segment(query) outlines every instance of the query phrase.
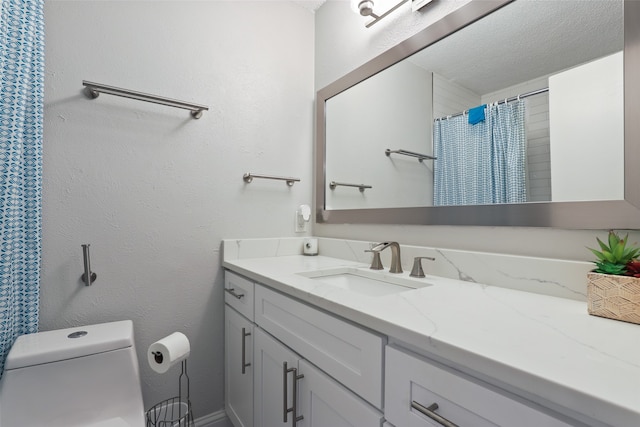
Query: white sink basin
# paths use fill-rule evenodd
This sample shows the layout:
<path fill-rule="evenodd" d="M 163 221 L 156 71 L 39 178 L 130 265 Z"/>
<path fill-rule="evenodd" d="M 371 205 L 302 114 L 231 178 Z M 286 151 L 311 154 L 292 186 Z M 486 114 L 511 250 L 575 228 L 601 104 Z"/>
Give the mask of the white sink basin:
<path fill-rule="evenodd" d="M 316 280 L 324 284 L 368 296 L 381 296 L 394 294 L 424 287 L 431 286 L 431 284 L 423 281 L 425 279 L 413 279 L 400 275 L 393 274 L 386 272 L 350 267 L 342 267 L 338 268 L 298 273 L 299 275 Z"/>

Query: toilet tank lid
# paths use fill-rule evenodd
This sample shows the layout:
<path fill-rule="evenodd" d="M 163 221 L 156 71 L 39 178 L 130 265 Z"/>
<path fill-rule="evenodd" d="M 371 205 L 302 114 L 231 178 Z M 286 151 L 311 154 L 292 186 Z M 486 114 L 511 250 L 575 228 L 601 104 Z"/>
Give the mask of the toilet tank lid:
<path fill-rule="evenodd" d="M 133 324 L 131 320 L 120 321 L 41 332 L 19 336 L 10 350 L 5 363 L 5 370 L 16 369 L 80 357 L 133 346 Z"/>

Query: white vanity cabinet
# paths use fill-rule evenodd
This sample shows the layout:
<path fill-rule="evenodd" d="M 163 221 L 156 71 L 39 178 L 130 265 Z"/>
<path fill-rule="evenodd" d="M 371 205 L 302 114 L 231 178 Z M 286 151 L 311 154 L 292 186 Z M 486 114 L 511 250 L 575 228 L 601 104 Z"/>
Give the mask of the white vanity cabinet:
<path fill-rule="evenodd" d="M 420 356 L 406 353 L 389 345 L 386 351 L 385 374 L 385 418 L 396 426 L 409 427 L 439 426 L 508 427 L 568 427 L 578 425 L 564 422 L 526 404 L 522 400 L 468 377 Z"/>
<path fill-rule="evenodd" d="M 382 405 L 383 357 L 386 337 L 371 332 L 281 294 L 227 270 L 225 276 L 225 408 L 234 427 L 275 427 L 280 426 L 315 427 L 357 427 L 380 426 L 383 422 Z"/>
<path fill-rule="evenodd" d="M 254 369 L 253 358 L 254 324 L 226 304 L 225 310 L 225 410 L 235 427 L 251 427 L 253 423 L 253 377 Z"/>
<path fill-rule="evenodd" d="M 364 427 L 375 426 L 394 427 L 460 426 L 487 427 L 574 427 L 582 425 L 567 419 L 531 402 L 420 355 L 407 351 L 398 344 L 387 345 L 387 337 L 349 322 L 339 317 L 230 272 L 226 272 L 225 289 L 235 289 L 225 295 L 226 410 L 235 427 Z M 247 317 L 234 309 L 230 303 L 247 312 Z M 251 311 L 245 301 L 251 301 Z"/>

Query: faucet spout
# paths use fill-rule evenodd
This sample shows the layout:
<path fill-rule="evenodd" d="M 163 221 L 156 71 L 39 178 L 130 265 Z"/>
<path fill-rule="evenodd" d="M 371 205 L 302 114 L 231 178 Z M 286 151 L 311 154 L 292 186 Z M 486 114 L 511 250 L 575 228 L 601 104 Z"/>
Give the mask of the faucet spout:
<path fill-rule="evenodd" d="M 392 273 L 401 273 L 403 272 L 401 264 L 400 249 L 400 245 L 396 242 L 383 242 L 378 244 L 371 248 L 372 251 L 378 252 L 390 247 L 392 254 L 391 266 L 389 272 Z"/>

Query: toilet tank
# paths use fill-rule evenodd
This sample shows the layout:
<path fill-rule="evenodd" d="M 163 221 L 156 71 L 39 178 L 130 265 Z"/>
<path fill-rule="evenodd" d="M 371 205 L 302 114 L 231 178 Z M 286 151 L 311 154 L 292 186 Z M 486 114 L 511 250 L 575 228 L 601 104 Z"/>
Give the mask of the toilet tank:
<path fill-rule="evenodd" d="M 63 427 L 89 426 L 112 427 L 121 426 L 144 427 L 144 410 L 141 392 L 138 363 L 133 336 L 133 325 L 130 320 L 122 321 L 38 333 L 20 336 L 13 345 L 7 357 L 4 374 L 0 383 L 0 427 Z"/>

